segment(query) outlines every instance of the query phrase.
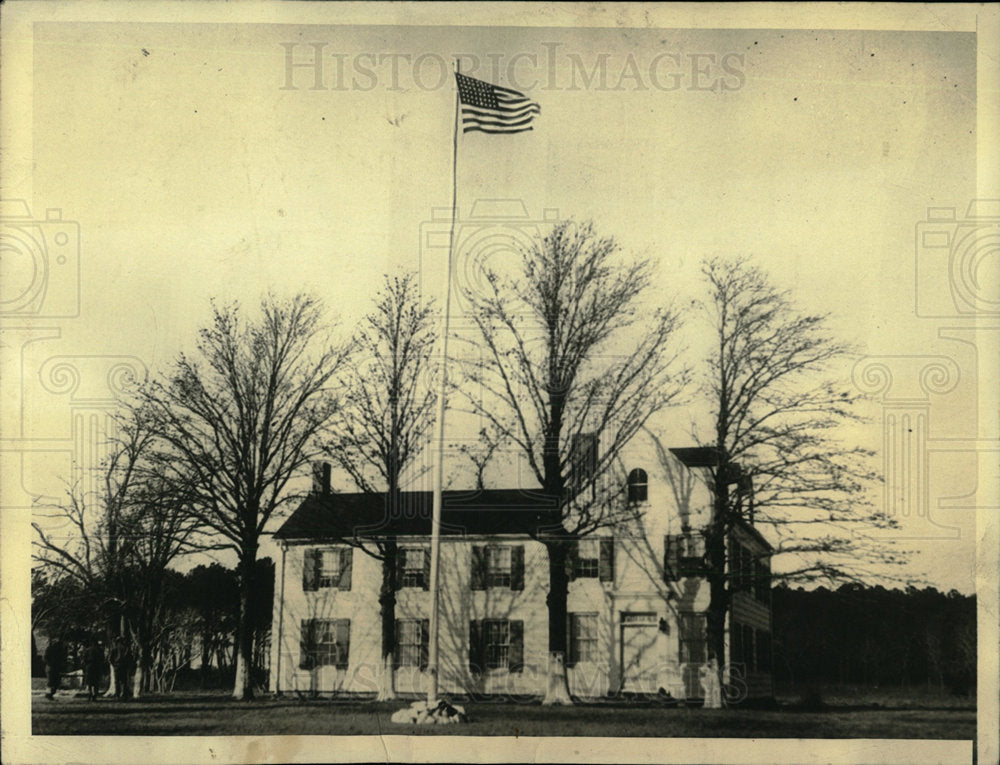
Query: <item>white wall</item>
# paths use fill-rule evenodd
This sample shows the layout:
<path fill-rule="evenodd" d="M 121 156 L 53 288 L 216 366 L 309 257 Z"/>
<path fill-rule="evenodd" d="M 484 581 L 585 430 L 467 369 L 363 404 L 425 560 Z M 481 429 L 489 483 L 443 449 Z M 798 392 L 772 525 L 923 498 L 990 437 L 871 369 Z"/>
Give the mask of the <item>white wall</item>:
<path fill-rule="evenodd" d="M 642 525 L 618 531 L 614 554 L 614 582 L 601 582 L 596 578 L 578 578 L 569 584 L 569 611 L 598 614 L 600 660 L 569 668 L 571 692 L 583 696 L 597 696 L 617 690 L 621 681 L 622 613 L 654 613 L 657 626 L 655 637 L 647 630 L 649 658 L 656 669 L 643 682 L 651 693 L 662 687 L 679 697 L 685 694 L 678 661 L 679 643 L 678 614 L 685 611 L 702 612 L 708 607 L 709 593 L 705 580 L 691 578 L 665 582 L 663 576 L 663 536 L 679 533 L 684 525 L 697 529 L 707 523 L 710 495 L 703 470 L 688 470 L 668 452 L 660 462 L 651 443 L 637 443 L 623 455 L 624 473 L 641 466 L 649 474 L 649 497 L 642 509 Z M 546 596 L 548 589 L 547 556 L 543 544 L 524 538 L 441 538 L 439 685 L 441 691 L 492 694 L 539 694 L 545 691 L 548 666 Z M 380 670 L 380 629 L 378 596 L 382 564 L 360 550 L 353 550 L 352 590 L 324 589 L 303 593 L 302 572 L 305 545 L 289 545 L 285 554 L 284 610 L 276 604 L 273 633 L 272 690 L 375 692 Z M 518 619 L 524 622 L 524 667 L 520 673 L 494 669 L 476 677 L 468 669 L 470 620 L 488 618 Z M 315 672 L 299 669 L 300 620 L 308 618 L 351 618 L 350 664 L 346 671 L 326 666 Z M 519 591 L 497 588 L 480 591 L 471 590 L 472 546 L 490 541 L 525 546 L 525 588 Z M 429 618 L 429 591 L 406 587 L 397 593 L 396 619 Z M 424 677 L 417 667 L 397 668 L 396 689 L 404 693 L 424 691 Z"/>

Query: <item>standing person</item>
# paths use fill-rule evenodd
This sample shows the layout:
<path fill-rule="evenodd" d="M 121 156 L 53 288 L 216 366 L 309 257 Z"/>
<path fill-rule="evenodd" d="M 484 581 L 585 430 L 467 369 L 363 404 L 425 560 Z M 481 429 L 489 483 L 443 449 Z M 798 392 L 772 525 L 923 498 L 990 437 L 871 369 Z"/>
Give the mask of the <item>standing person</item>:
<path fill-rule="evenodd" d="M 60 636 L 50 643 L 46 649 L 44 657 L 47 671 L 49 692 L 45 695 L 49 699 L 54 699 L 54 694 L 60 687 L 61 681 L 61 677 L 65 668 L 67 657 L 67 649 L 61 638 Z"/>
<path fill-rule="evenodd" d="M 700 678 L 702 686 L 704 690 L 704 708 L 717 709 L 722 708 L 722 704 L 721 689 L 718 680 L 718 666 L 716 658 L 713 654 L 709 659 L 708 664 L 703 666 L 700 671 Z"/>
<path fill-rule="evenodd" d="M 84 679 L 90 701 L 95 700 L 98 693 L 98 689 L 102 682 L 104 672 L 105 660 L 103 647 L 97 639 L 93 638 L 84 655 Z"/>
<path fill-rule="evenodd" d="M 118 636 L 114 640 L 111 648 L 110 659 L 114 668 L 116 681 L 115 696 L 118 698 L 127 698 L 129 694 L 128 685 L 128 678 L 130 670 L 130 655 L 127 643 L 122 636 Z"/>

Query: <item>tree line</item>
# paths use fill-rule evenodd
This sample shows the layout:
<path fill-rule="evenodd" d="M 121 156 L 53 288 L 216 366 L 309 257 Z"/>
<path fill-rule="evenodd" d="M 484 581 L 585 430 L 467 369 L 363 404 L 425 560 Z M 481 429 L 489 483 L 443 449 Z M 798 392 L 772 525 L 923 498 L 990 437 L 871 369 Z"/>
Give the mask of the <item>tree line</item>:
<path fill-rule="evenodd" d="M 976 598 L 953 591 L 943 593 L 931 587 L 897 589 L 846 583 L 835 589 L 820 587 L 809 590 L 781 585 L 772 590 L 776 682 L 802 687 L 837 683 L 867 686 L 925 686 L 963 696 L 973 694 L 976 683 Z"/>
<path fill-rule="evenodd" d="M 35 644 L 35 629 L 45 634 L 49 641 L 62 640 L 67 650 L 67 671 L 81 670 L 84 651 L 95 641 L 103 642 L 109 676 L 109 695 L 121 687 L 125 695 L 137 697 L 147 693 L 171 692 L 178 680 L 190 687 L 213 688 L 234 681 L 236 633 L 240 606 L 236 571 L 215 562 L 198 565 L 185 573 L 167 568 L 154 614 L 143 615 L 133 613 L 147 604 L 138 599 L 127 601 L 126 625 L 149 623 L 148 635 L 130 634 L 128 644 L 137 648 L 127 660 L 115 666 L 109 650 L 117 634 L 107 628 L 105 590 L 86 586 L 76 578 L 55 575 L 42 566 L 32 570 L 32 676 L 45 674 L 41 652 Z M 269 557 L 257 561 L 257 580 L 261 583 L 256 592 L 251 627 L 258 648 L 253 663 L 256 683 L 263 684 L 268 667 L 275 566 Z M 129 668 L 126 677 L 116 676 L 122 665 Z"/>
<path fill-rule="evenodd" d="M 455 337 L 459 350 L 449 357 L 448 409 L 475 416 L 482 425 L 478 445 L 455 450 L 470 459 L 480 486 L 493 455 L 516 453 L 542 491 L 558 499 L 558 521 L 537 534 L 549 557 L 548 623 L 550 663 L 547 703 L 570 703 L 565 671 L 570 551 L 578 540 L 597 531 L 632 525 L 639 509 L 628 497 L 620 458 L 627 444 L 667 409 L 686 404 L 710 413 L 689 432 L 668 437 L 713 449 L 711 521 L 703 531 L 710 587 L 709 652 L 721 670 L 726 661 L 723 628 L 733 587 L 725 572 L 727 531 L 741 518 L 772 526 L 778 554 L 794 554 L 799 580 L 860 580 L 872 565 L 900 563 L 889 547 L 865 535 L 864 530 L 893 524 L 866 501 L 870 452 L 837 440 L 837 427 L 857 420 L 858 394 L 839 381 L 837 366 L 855 350 L 830 335 L 826 315 L 804 312 L 749 258 L 708 259 L 704 262 L 705 296 L 682 309 L 654 289 L 656 270 L 653 260 L 627 257 L 616 238 L 598 233 L 592 224 L 562 221 L 499 270 L 486 266 L 482 279 L 463 289 L 472 331 Z M 215 305 L 191 352 L 142 383 L 123 404 L 101 496 L 87 498 L 70 486 L 65 504 L 49 509 L 61 528 L 36 522 L 36 558 L 50 577 L 66 577 L 99 595 L 108 634 L 132 636 L 142 668 L 151 666 L 158 614 L 175 559 L 196 550 L 227 550 L 236 556 L 238 596 L 234 697 L 254 696 L 255 616 L 260 540 L 299 497 L 290 487 L 317 457 L 334 459 L 346 477 L 345 489 L 385 493 L 388 514 L 398 512 L 400 491 L 425 470 L 440 367 L 439 307 L 420 293 L 415 273 L 387 276 L 367 313 L 345 340 L 313 296 L 265 297 L 255 312 L 236 304 Z M 346 540 L 381 562 L 382 699 L 392 698 L 397 548 L 392 540 L 373 541 L 360 534 Z M 683 335 L 685 322 L 713 338 L 704 358 L 691 359 Z"/>

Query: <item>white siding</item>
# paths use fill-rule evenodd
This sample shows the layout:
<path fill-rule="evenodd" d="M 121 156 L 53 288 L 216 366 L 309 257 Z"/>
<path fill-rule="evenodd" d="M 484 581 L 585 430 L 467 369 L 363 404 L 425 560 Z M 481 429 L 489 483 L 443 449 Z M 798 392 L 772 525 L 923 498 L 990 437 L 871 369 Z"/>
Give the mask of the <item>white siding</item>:
<path fill-rule="evenodd" d="M 652 445 L 643 443 L 623 455 L 624 474 L 639 466 L 649 474 L 648 501 L 641 506 L 641 525 L 619 531 L 614 547 L 614 580 L 606 583 L 595 577 L 577 578 L 569 584 L 568 612 L 597 614 L 598 636 L 597 658 L 568 668 L 571 693 L 591 698 L 619 690 L 622 680 L 623 637 L 622 614 L 652 614 L 651 624 L 632 634 L 642 636 L 644 671 L 636 689 L 654 693 L 661 688 L 680 698 L 686 694 L 679 658 L 679 613 L 705 613 L 710 595 L 705 579 L 693 577 L 664 581 L 664 536 L 703 527 L 708 519 L 711 497 L 704 470 L 686 468 L 668 452 L 666 465 L 657 463 Z M 485 539 L 444 537 L 441 544 L 439 687 L 443 693 L 542 694 L 546 688 L 548 668 L 547 557 L 543 544 L 521 537 Z M 380 670 L 380 623 L 378 598 L 382 564 L 359 549 L 353 551 L 352 590 L 325 589 L 303 592 L 303 559 L 310 545 L 290 544 L 284 554 L 284 600 L 277 596 L 273 627 L 272 690 L 376 692 Z M 469 622 L 488 618 L 521 620 L 525 629 L 522 671 L 491 670 L 475 675 L 469 671 Z M 309 618 L 350 618 L 350 656 L 348 668 L 300 669 L 300 623 Z M 471 590 L 472 547 L 488 543 L 516 544 L 524 547 L 524 590 L 504 589 Z M 420 588 L 404 588 L 397 593 L 396 619 L 429 618 L 430 593 Z M 399 693 L 423 693 L 425 674 L 417 666 L 396 669 L 395 687 Z M 770 629 L 769 605 L 736 601 L 733 605 L 760 627 Z M 406 543 L 428 543 L 427 539 L 406 539 Z"/>

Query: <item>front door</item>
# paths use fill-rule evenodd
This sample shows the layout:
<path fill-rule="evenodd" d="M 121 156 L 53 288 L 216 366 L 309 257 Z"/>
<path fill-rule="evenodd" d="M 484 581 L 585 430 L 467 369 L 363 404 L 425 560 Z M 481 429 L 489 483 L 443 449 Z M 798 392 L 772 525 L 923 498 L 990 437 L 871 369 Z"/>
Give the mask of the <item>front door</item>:
<path fill-rule="evenodd" d="M 685 689 L 685 697 L 689 699 L 705 698 L 705 690 L 702 683 L 702 675 L 707 657 L 707 622 L 705 613 L 683 612 L 679 614 L 679 658 Z"/>
<path fill-rule="evenodd" d="M 621 617 L 621 666 L 622 690 L 634 692 L 655 693 L 657 689 L 658 656 L 657 652 L 658 634 L 658 620 L 655 613 L 643 612 L 622 612 Z"/>

